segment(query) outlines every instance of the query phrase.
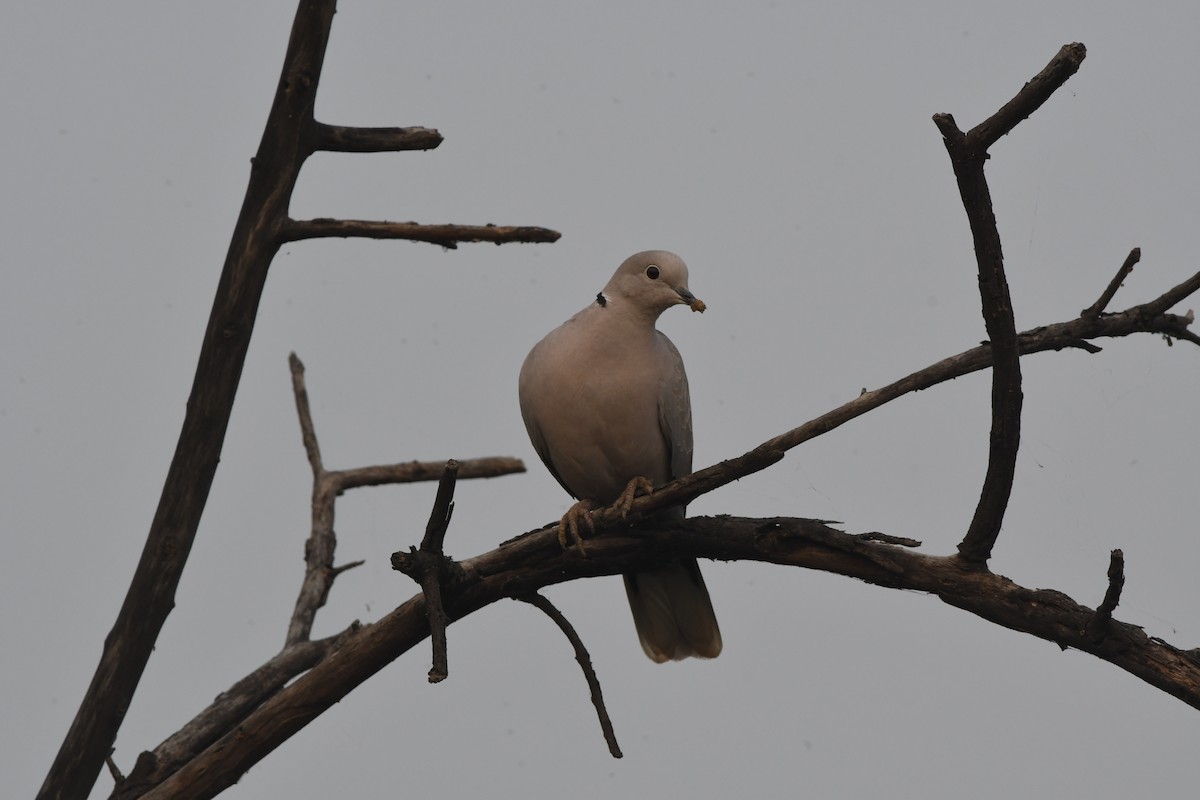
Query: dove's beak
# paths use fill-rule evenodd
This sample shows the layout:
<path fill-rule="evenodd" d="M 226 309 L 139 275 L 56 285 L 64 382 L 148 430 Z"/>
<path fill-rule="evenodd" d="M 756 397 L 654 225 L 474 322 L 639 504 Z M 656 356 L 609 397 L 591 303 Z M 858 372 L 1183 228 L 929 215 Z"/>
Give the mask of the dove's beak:
<path fill-rule="evenodd" d="M 682 302 L 690 307 L 692 311 L 698 311 L 703 313 L 706 307 L 705 303 L 697 298 L 685 287 L 676 287 L 675 290 L 680 297 Z"/>

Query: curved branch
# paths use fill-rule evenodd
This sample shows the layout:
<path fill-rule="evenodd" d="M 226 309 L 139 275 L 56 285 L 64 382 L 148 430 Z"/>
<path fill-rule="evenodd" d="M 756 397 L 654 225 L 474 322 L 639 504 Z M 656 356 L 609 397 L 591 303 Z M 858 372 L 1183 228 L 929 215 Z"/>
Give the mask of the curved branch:
<path fill-rule="evenodd" d="M 668 524 L 611 530 L 589 542 L 587 559 L 561 548 L 553 525 L 462 564 L 463 579 L 443 591 L 447 614 L 455 621 L 502 598 L 519 598 L 546 586 L 577 578 L 646 570 L 681 555 L 728 560 L 750 560 L 823 570 L 853 577 L 881 586 L 927 592 L 992 622 L 1096 655 L 1200 709 L 1200 660 L 1132 626 L 1112 621 L 1108 636 L 1097 644 L 1086 631 L 1094 612 L 1057 591 L 1028 589 L 953 556 L 930 556 L 880 541 L 839 532 L 818 520 L 699 517 Z M 365 680 L 429 635 L 423 599 L 419 594 L 376 623 L 364 627 L 331 656 L 255 710 L 239 726 L 144 797 L 181 800 L 212 797 Z"/>
<path fill-rule="evenodd" d="M 615 758 L 623 758 L 604 700 L 600 684 L 587 649 L 574 627 L 561 611 L 542 595 L 533 593 L 516 599 L 534 606 L 542 611 L 556 624 L 570 642 L 575 652 L 576 659 L 579 664 L 589 688 L 591 699 L 600 722 L 603 735 L 611 755 Z"/>
<path fill-rule="evenodd" d="M 987 562 L 999 534 L 1012 489 L 1019 446 L 1021 410 L 1023 402 L 1018 344 L 1011 299 L 1004 268 L 1002 248 L 984 168 L 989 155 L 988 148 L 1041 106 L 1051 95 L 1077 71 L 1087 51 L 1082 44 L 1065 45 L 1049 64 L 996 113 L 964 135 L 949 114 L 934 115 L 934 121 L 943 134 L 972 232 L 977 263 L 982 311 L 993 354 L 992 419 L 987 470 L 977 507 L 967 532 L 958 548 L 961 557 L 979 565 Z"/>

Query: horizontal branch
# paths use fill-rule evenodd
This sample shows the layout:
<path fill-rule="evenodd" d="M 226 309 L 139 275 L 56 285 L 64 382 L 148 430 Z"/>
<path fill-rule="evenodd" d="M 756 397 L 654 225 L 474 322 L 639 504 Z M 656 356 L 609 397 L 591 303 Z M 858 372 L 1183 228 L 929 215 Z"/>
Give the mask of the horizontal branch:
<path fill-rule="evenodd" d="M 431 243 L 454 250 L 458 243 L 474 242 L 507 243 L 551 243 L 560 239 L 561 233 L 546 228 L 527 226 L 500 226 L 489 224 L 480 226 L 449 224 L 422 224 L 414 222 L 399 222 L 317 218 L 309 220 L 289 220 L 282 230 L 282 241 L 297 241 L 307 239 L 337 237 L 345 238 L 354 237 L 381 239 L 399 239 Z"/>
<path fill-rule="evenodd" d="M 749 560 L 824 570 L 888 587 L 930 592 L 948 603 L 1004 626 L 1094 654 L 1124 669 L 1193 706 L 1200 709 L 1200 661 L 1136 627 L 1113 621 L 1108 636 L 1097 644 L 1085 631 L 1094 612 L 1056 591 L 1026 589 L 1003 577 L 965 564 L 955 557 L 933 556 L 838 531 L 815 519 L 691 518 L 670 524 L 611 530 L 589 542 L 587 558 L 560 548 L 555 528 L 547 528 L 461 564 L 464 574 L 456 584 L 445 586 L 443 599 L 450 619 L 455 621 L 499 599 L 523 597 L 544 587 L 577 578 L 642 571 L 682 555 L 725 560 Z M 235 782 L 244 772 L 371 676 L 425 638 L 429 633 L 424 601 L 418 594 L 375 624 L 365 626 L 334 653 L 254 711 L 238 727 L 145 796 L 154 800 L 208 798 Z"/>
<path fill-rule="evenodd" d="M 350 127 L 314 122 L 312 128 L 315 141 L 315 150 L 362 153 L 391 152 L 434 149 L 442 143 L 443 137 L 437 130 L 423 127 Z"/>
<path fill-rule="evenodd" d="M 445 468 L 446 460 L 438 461 L 415 461 L 330 471 L 326 473 L 329 480 L 335 481 L 339 490 L 371 486 L 439 480 Z M 525 472 L 526 468 L 521 458 L 495 456 L 459 460 L 458 479 L 488 478 Z"/>

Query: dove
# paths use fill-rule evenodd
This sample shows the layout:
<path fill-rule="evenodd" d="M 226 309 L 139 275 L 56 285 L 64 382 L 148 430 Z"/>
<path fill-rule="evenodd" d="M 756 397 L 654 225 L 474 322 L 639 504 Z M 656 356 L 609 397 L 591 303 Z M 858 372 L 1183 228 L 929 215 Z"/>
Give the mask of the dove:
<path fill-rule="evenodd" d="M 552 475 L 578 502 L 563 516 L 558 534 L 565 548 L 592 509 L 613 505 L 627 512 L 638 490 L 647 491 L 692 472 L 693 436 L 689 389 L 682 359 L 674 344 L 654 326 L 662 312 L 679 304 L 703 312 L 706 306 L 689 291 L 687 266 L 679 256 L 659 249 L 635 253 L 621 264 L 595 300 L 537 343 L 525 359 L 519 377 L 520 408 L 532 445 Z M 624 582 L 638 637 L 645 654 L 657 663 L 691 657 L 714 658 L 722 651 L 722 637 L 697 560 L 685 557 L 655 570 L 624 575 Z M 657 518 L 683 518 L 686 508 L 679 506 L 655 513 Z"/>

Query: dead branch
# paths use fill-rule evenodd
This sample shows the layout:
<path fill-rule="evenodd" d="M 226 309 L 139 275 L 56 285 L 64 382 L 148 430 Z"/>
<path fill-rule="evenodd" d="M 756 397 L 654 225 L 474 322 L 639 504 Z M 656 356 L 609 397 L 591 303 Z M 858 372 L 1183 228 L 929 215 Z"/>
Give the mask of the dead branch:
<path fill-rule="evenodd" d="M 395 222 L 317 218 L 309 220 L 293 220 L 288 223 L 283 234 L 287 241 L 333 237 L 364 237 L 378 239 L 401 239 L 436 244 L 448 249 L 455 249 L 460 242 L 488 242 L 499 244 L 515 242 L 526 243 L 553 243 L 561 237 L 558 232 L 542 228 L 488 225 L 478 226 L 448 224 L 432 225 L 409 222 Z"/>
<path fill-rule="evenodd" d="M 1112 614 L 1118 604 L 1125 580 L 1123 551 L 1119 549 L 1113 549 L 1110 555 L 1110 563 L 1107 574 L 1108 586 L 1103 599 L 1088 624 L 1088 633 L 1097 644 L 1109 633 L 1112 625 Z"/>
<path fill-rule="evenodd" d="M 615 528 L 589 541 L 588 559 L 562 552 L 553 525 L 461 564 L 464 577 L 442 594 L 448 616 L 455 621 L 501 598 L 521 598 L 543 587 L 578 578 L 643 571 L 683 555 L 724 560 L 749 560 L 823 570 L 890 588 L 923 591 L 997 624 L 1095 655 L 1200 709 L 1200 660 L 1130 625 L 1114 621 L 1109 636 L 1097 644 L 1086 631 L 1094 612 L 1057 591 L 1028 589 L 953 556 L 933 556 L 837 531 L 817 520 L 774 518 L 696 517 L 668 524 Z M 242 724 L 144 797 L 158 800 L 212 797 L 365 680 L 425 638 L 429 631 L 423 597 L 418 594 L 376 623 L 365 626 L 340 649 L 254 711 Z"/>
<path fill-rule="evenodd" d="M 137 797 L 157 785 L 222 736 L 236 728 L 246 715 L 283 688 L 287 682 L 321 662 L 361 627 L 357 620 L 338 635 L 316 641 L 309 640 L 317 611 L 324 606 L 336 576 L 365 562 L 355 561 L 334 567 L 337 542 L 333 527 L 336 500 L 346 489 L 358 486 L 430 480 L 435 476 L 420 463 L 335 471 L 325 470 L 310 407 L 303 363 L 293 352 L 288 359 L 302 440 L 313 475 L 312 527 L 305 548 L 305 572 L 282 651 L 218 696 L 211 705 L 153 750 L 141 754 L 129 776 L 116 784 L 111 798 L 122 800 Z M 490 477 L 525 470 L 521 461 L 509 457 L 461 461 L 466 477 Z M 346 482 L 346 476 L 357 476 L 374 469 L 378 480 L 367 483 Z M 441 540 L 428 540 L 431 546 L 441 547 Z M 447 523 L 449 511 L 443 511 Z"/>
<path fill-rule="evenodd" d="M 442 143 L 443 138 L 437 130 L 420 127 L 397 128 L 393 127 L 347 127 L 313 122 L 314 150 L 337 152 L 364 153 L 390 152 L 434 149 Z"/>
<path fill-rule="evenodd" d="M 335 471 L 328 473 L 335 477 L 342 491 L 361 487 L 438 480 L 446 465 L 444 461 L 414 461 L 395 464 L 369 466 Z M 490 456 L 459 461 L 458 478 L 463 479 L 489 478 L 527 471 L 521 459 L 504 456 Z"/>
<path fill-rule="evenodd" d="M 336 4 L 335 0 L 301 0 L 297 9 L 278 87 L 253 164 L 242 209 L 236 222 L 204 337 L 182 429 L 139 563 L 92 680 L 37 797 L 46 800 L 86 797 L 103 767 L 158 636 L 174 604 L 174 598 L 210 491 L 271 261 L 289 232 L 288 205 L 302 165 L 316 148 L 366 151 L 433 147 L 441 137 L 435 132 L 410 129 L 348 129 L 318 124 L 312 114 Z M 552 241 L 558 234 L 538 228 L 499 228 L 491 239 L 470 227 L 439 226 L 435 242 L 451 248 L 458 233 L 465 233 L 468 241 Z M 419 239 L 430 240 L 426 232 L 417 231 Z"/>
<path fill-rule="evenodd" d="M 845 423 L 900 397 L 992 366 L 992 348 L 985 344 L 942 360 L 881 388 L 861 393 L 852 400 L 795 428 L 770 439 L 739 457 L 723 461 L 660 487 L 651 495 L 637 497 L 630 510 L 628 518 L 643 517 L 657 510 L 675 505 L 685 505 L 701 495 L 766 468 L 782 459 L 788 450 L 835 429 Z M 1165 314 L 1165 309 L 1200 290 L 1200 271 L 1159 297 L 1121 312 L 1092 318 L 1080 317 L 1074 320 L 1034 328 L 1018 335 L 1018 349 L 1021 355 L 1072 348 L 1096 354 L 1102 349 L 1091 343 L 1093 339 L 1122 337 L 1138 333 L 1151 333 L 1200 344 L 1200 338 L 1189 329 L 1194 315 Z M 623 518 L 617 510 L 600 509 L 590 513 L 597 529 L 622 523 Z"/>
<path fill-rule="evenodd" d="M 967 532 L 958 548 L 961 557 L 973 563 L 986 564 L 998 535 L 1012 490 L 1019 444 L 1022 397 L 1018 345 L 1011 299 L 1004 269 L 1002 248 L 984 168 L 990 146 L 1031 114 L 1077 71 L 1087 51 L 1081 44 L 1065 45 L 1044 69 L 991 117 L 964 135 L 950 114 L 936 114 L 933 119 L 942 133 L 952 164 L 973 237 L 983 315 L 993 354 L 992 385 L 992 419 L 988 464 L 979 502 Z"/>
<path fill-rule="evenodd" d="M 125 800 L 138 797 L 161 782 L 230 730 L 234 729 L 250 712 L 279 691 L 290 681 L 319 663 L 360 628 L 360 623 L 355 622 L 336 635 L 315 641 L 301 641 L 289 645 L 216 697 L 213 702 L 179 730 L 150 751 L 141 752 L 127 779 L 116 783 L 109 800 Z"/>
<path fill-rule="evenodd" d="M 1081 317 L 1097 317 L 1103 312 L 1141 257 L 1141 248 L 1135 247 L 1130 252 L 1114 277 L 1096 302 L 1081 312 Z"/>
<path fill-rule="evenodd" d="M 590 658 L 589 652 L 575 629 L 558 608 L 542 595 L 534 593 L 516 599 L 530 604 L 541 610 L 554 621 L 573 646 L 576 659 L 579 664 L 589 688 L 591 700 L 596 710 L 603 734 L 611 755 L 615 758 L 623 758 L 604 700 L 601 687 Z"/>
<path fill-rule="evenodd" d="M 405 566 L 397 568 L 414 578 L 423 589 L 433 651 L 433 663 L 428 675 L 429 682 L 436 683 L 448 678 L 448 660 L 446 630 L 449 620 L 443 607 L 442 594 L 443 574 L 451 564 L 444 554 L 444 540 L 454 508 L 453 498 L 457 477 L 459 463 L 452 459 L 446 463 L 420 548 L 411 550 Z"/>

